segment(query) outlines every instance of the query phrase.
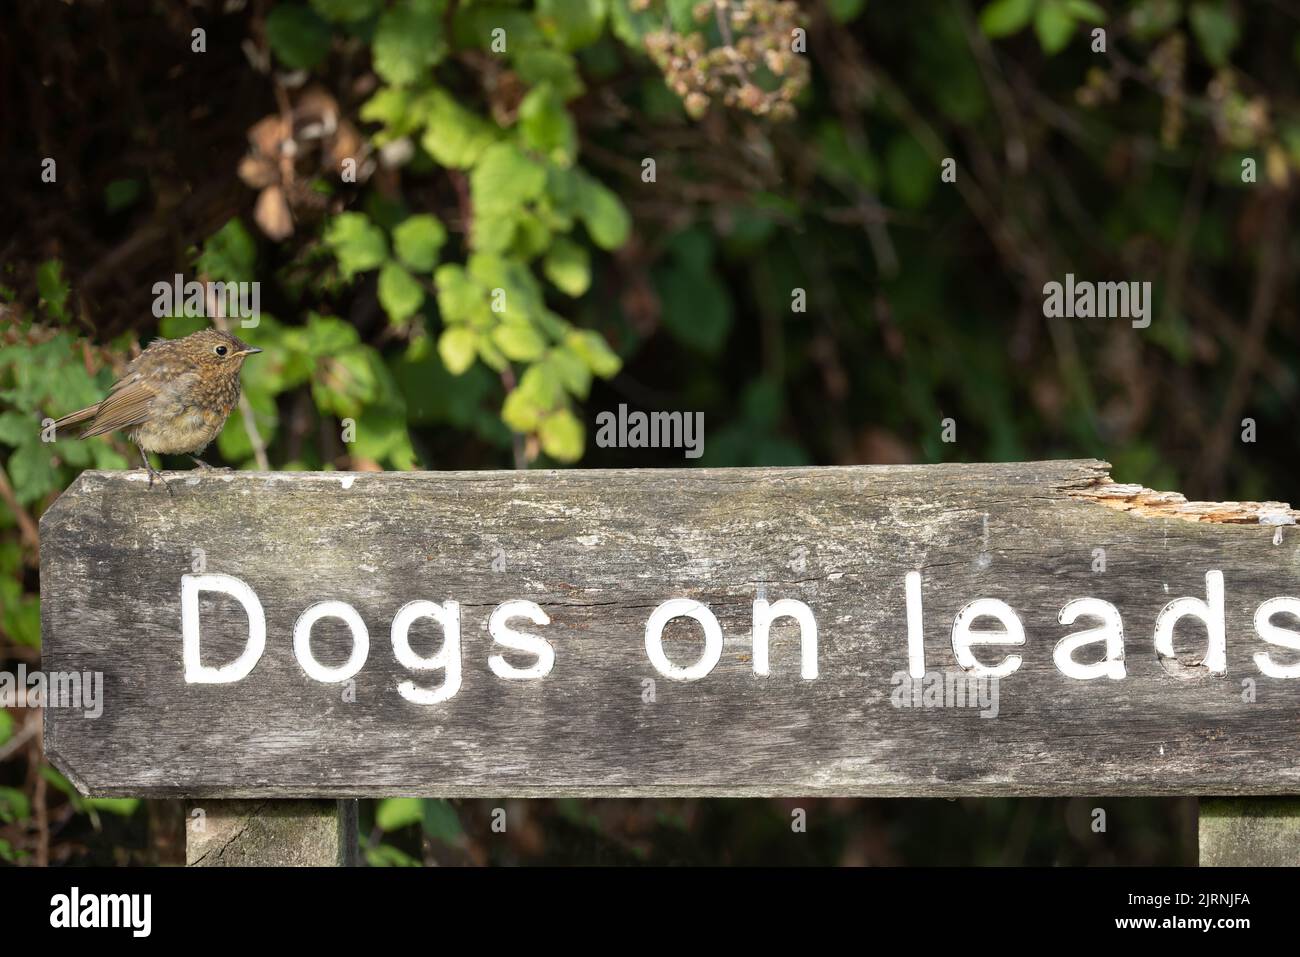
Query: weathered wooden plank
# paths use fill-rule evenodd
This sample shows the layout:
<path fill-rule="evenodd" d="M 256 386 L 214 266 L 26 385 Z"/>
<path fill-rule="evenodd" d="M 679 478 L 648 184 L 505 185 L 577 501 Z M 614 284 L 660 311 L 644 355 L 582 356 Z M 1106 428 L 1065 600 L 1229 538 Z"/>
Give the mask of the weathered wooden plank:
<path fill-rule="evenodd" d="M 1204 799 L 1200 801 L 1199 829 L 1199 862 L 1201 866 L 1271 867 L 1300 867 L 1300 801 L 1280 798 L 1231 798 L 1227 799 Z"/>
<path fill-rule="evenodd" d="M 186 803 L 186 865 L 192 867 L 283 866 L 355 866 L 358 862 L 357 808 L 355 801 L 272 800 L 242 801 L 213 800 Z"/>
<path fill-rule="evenodd" d="M 1252 623 L 1264 600 L 1297 593 L 1298 544 L 1294 512 L 1279 504 L 1198 506 L 1108 482 L 1103 462 L 1052 462 L 985 465 L 780 469 L 353 474 L 173 473 L 170 499 L 132 473 L 86 473 L 42 518 L 42 601 L 46 669 L 104 672 L 104 712 L 91 721 L 68 709 L 46 709 L 46 750 L 81 788 L 98 793 L 221 797 L 417 795 L 715 795 L 1276 794 L 1300 791 L 1300 680 L 1263 675 L 1253 656 L 1267 652 L 1273 668 L 1295 666 L 1298 653 L 1263 641 Z M 1020 668 L 994 684 L 995 707 L 898 707 L 901 675 L 909 668 L 906 574 L 920 571 L 926 669 L 963 676 L 953 654 L 953 617 L 977 597 L 1005 600 L 1024 624 L 1023 647 L 975 646 L 971 654 L 987 667 L 1019 654 Z M 265 610 L 266 648 L 248 677 L 230 684 L 187 683 L 182 650 L 182 577 L 200 569 L 247 582 Z M 402 695 L 446 686 L 446 671 L 413 671 L 398 662 L 389 629 L 409 601 L 460 602 L 461 687 L 448 701 L 420 704 Z M 672 597 L 702 601 L 721 624 L 720 659 L 700 680 L 672 680 L 650 660 L 646 619 Z M 317 680 L 294 657 L 294 624 L 309 606 L 328 600 L 350 603 L 369 633 L 369 652 L 359 672 L 342 684 Z M 1099 621 L 1058 622 L 1059 611 L 1086 595 L 1112 602 L 1122 617 L 1124 678 L 1069 678 L 1053 660 L 1058 641 Z M 1206 597 L 1208 571 L 1224 575 L 1225 673 L 1211 673 L 1206 628 L 1190 618 L 1177 625 L 1175 656 L 1158 657 L 1152 637 L 1161 608 L 1178 596 Z M 550 624 L 510 623 L 553 648 L 554 669 L 543 678 L 506 681 L 488 668 L 493 655 L 525 670 L 539 659 L 493 642 L 486 623 L 499 602 L 535 601 Z M 818 622 L 817 678 L 802 678 L 798 627 L 788 617 L 773 624 L 770 675 L 756 677 L 751 626 L 755 599 L 804 601 Z M 204 666 L 229 665 L 248 642 L 249 617 L 232 596 L 206 593 L 198 604 Z M 353 644 L 342 621 L 326 617 L 315 625 L 309 645 L 324 666 L 342 666 Z M 680 668 L 694 664 L 704 646 L 699 624 L 684 618 L 667 625 L 663 653 Z M 410 625 L 411 655 L 431 656 L 443 644 L 439 627 L 427 617 Z M 1077 662 L 1100 661 L 1102 645 L 1075 652 Z"/>

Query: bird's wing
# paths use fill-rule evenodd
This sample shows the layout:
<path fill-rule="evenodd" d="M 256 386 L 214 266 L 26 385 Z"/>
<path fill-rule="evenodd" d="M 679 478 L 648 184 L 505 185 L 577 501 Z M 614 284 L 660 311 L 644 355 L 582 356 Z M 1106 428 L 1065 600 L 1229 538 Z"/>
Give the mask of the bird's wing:
<path fill-rule="evenodd" d="M 146 383 L 139 372 L 129 373 L 113 385 L 109 394 L 99 405 L 89 428 L 81 434 L 82 438 L 98 436 L 139 424 L 147 420 L 153 399 L 158 395 L 157 390 Z"/>

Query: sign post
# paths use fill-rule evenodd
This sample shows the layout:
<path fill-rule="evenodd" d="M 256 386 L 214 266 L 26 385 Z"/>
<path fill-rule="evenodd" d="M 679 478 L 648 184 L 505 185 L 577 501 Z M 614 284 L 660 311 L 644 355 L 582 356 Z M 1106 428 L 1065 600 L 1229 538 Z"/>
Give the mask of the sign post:
<path fill-rule="evenodd" d="M 355 800 L 324 801 L 286 800 L 217 800 L 186 802 L 186 865 L 205 867 L 245 866 L 354 866 L 358 863 L 357 805 Z"/>
<path fill-rule="evenodd" d="M 42 618 L 47 671 L 103 675 L 103 714 L 46 710 L 47 753 L 86 793 L 200 799 L 333 799 L 366 796 L 715 796 L 1280 795 L 1300 793 L 1300 514 L 1281 503 L 1202 503 L 1111 482 L 1104 462 L 1070 462 L 782 469 L 423 473 L 193 473 L 171 477 L 174 496 L 152 495 L 136 473 L 86 472 L 42 517 Z"/>
<path fill-rule="evenodd" d="M 1300 867 L 1300 801 L 1277 798 L 1206 799 L 1199 802 L 1199 862 L 1201 866 L 1228 866 L 1251 867 L 1269 866 Z"/>

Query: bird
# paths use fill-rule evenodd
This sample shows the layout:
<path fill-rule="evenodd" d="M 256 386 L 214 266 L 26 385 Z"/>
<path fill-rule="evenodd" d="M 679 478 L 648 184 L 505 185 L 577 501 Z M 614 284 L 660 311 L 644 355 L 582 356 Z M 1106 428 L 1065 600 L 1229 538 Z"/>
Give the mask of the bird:
<path fill-rule="evenodd" d="M 221 329 L 207 328 L 178 339 L 155 339 L 126 369 L 101 402 L 55 420 L 55 431 L 88 422 L 79 437 L 83 439 L 122 430 L 140 452 L 150 489 L 158 479 L 171 495 L 171 488 L 149 462 L 148 453 L 188 455 L 199 468 L 213 468 L 199 458 L 206 446 L 218 436 L 240 396 L 240 373 L 246 357 L 262 352 Z"/>

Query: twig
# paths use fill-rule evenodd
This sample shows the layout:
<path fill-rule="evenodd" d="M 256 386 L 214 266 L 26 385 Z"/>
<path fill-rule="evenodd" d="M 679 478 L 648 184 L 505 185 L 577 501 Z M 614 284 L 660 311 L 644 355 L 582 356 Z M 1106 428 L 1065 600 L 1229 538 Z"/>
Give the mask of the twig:
<path fill-rule="evenodd" d="M 39 769 L 40 759 L 39 739 L 33 739 L 32 745 L 38 751 L 31 765 L 31 771 L 34 775 L 33 799 L 38 837 L 35 858 L 35 866 L 42 868 L 49 867 L 50 832 L 47 799 L 47 781 Z"/>
<path fill-rule="evenodd" d="M 848 141 L 854 149 L 864 154 L 870 153 L 870 144 L 865 127 L 860 119 L 860 97 L 864 84 L 869 82 L 869 74 L 861 67 L 862 56 L 855 41 L 845 32 L 828 23 L 825 15 L 819 15 L 815 28 L 840 49 L 827 60 L 827 69 L 833 72 L 830 92 Z M 879 270 L 884 277 L 891 278 L 898 274 L 901 264 L 887 224 L 891 216 L 874 191 L 860 185 L 853 194 L 856 201 L 855 214 L 866 235 Z"/>
<path fill-rule="evenodd" d="M 0 468 L 0 497 L 14 516 L 20 531 L 20 535 L 23 542 L 34 554 L 39 554 L 40 542 L 39 529 L 37 524 L 30 515 L 19 503 L 13 488 L 8 479 L 4 468 Z"/>
<path fill-rule="evenodd" d="M 729 48 L 733 46 L 733 36 L 730 23 L 730 4 L 724 0 L 715 0 L 715 14 L 720 34 L 725 46 Z"/>
<path fill-rule="evenodd" d="M 1025 172 L 1028 160 L 1027 139 L 1023 122 L 993 50 L 983 31 L 978 28 L 967 4 L 962 2 L 954 4 L 963 28 L 967 41 L 1001 121 L 1004 132 L 1004 154 L 1014 174 L 1021 175 Z"/>
<path fill-rule="evenodd" d="M 270 471 L 270 466 L 265 445 L 254 419 L 254 413 L 245 393 L 241 390 L 238 403 L 243 423 L 253 451 L 254 457 L 260 471 Z M 208 311 L 213 317 L 214 325 L 222 331 L 228 331 L 226 320 L 221 313 L 223 305 L 216 301 L 210 286 L 205 286 L 209 297 Z"/>
<path fill-rule="evenodd" d="M 1221 414 L 1211 433 L 1201 460 L 1199 476 L 1208 494 L 1218 495 L 1223 485 L 1223 469 L 1231 441 L 1230 437 L 1246 402 L 1255 373 L 1263 355 L 1263 341 L 1276 311 L 1281 284 L 1287 222 L 1285 193 L 1279 193 L 1271 206 L 1268 227 L 1261 237 L 1259 262 L 1250 314 L 1241 349 L 1221 409 Z"/>
<path fill-rule="evenodd" d="M 7 760 L 10 756 L 24 746 L 37 732 L 41 723 L 39 717 L 34 720 L 29 720 L 24 723 L 21 728 L 4 746 L 0 746 L 0 762 Z"/>
<path fill-rule="evenodd" d="M 512 445 L 514 468 L 518 470 L 527 470 L 527 459 L 525 441 L 525 437 L 520 433 L 512 431 Z M 508 364 L 501 372 L 501 379 L 508 395 L 516 386 L 516 378 L 513 370 Z"/>

